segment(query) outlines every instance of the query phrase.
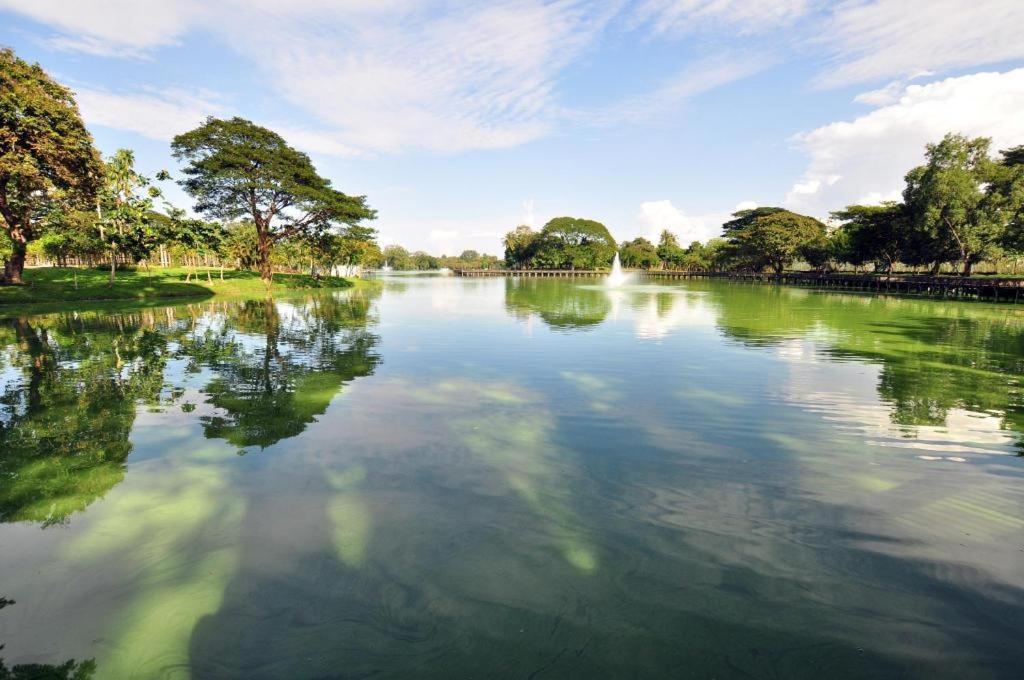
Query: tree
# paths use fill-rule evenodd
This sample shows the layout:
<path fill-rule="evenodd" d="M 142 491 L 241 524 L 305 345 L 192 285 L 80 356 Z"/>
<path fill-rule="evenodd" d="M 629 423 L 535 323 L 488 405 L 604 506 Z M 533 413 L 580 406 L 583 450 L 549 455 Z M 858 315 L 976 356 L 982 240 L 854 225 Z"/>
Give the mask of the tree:
<path fill-rule="evenodd" d="M 0 224 L 11 246 L 4 265 L 3 283 L 22 284 L 27 244 L 40 236 L 40 219 L 58 204 L 71 207 L 91 204 L 99 185 L 101 164 L 91 136 L 84 126 L 72 92 L 51 79 L 38 64 L 30 64 L 20 59 L 9 49 L 0 49 Z"/>
<path fill-rule="evenodd" d="M 412 262 L 415 269 L 420 270 L 435 270 L 440 268 L 439 259 L 423 251 L 416 251 L 411 256 Z"/>
<path fill-rule="evenodd" d="M 307 236 L 324 231 L 333 224 L 355 225 L 375 217 L 376 213 L 368 207 L 364 196 L 349 196 L 333 188 L 330 181 L 320 176 L 307 155 L 292 148 L 275 132 L 238 117 L 225 120 L 210 117 L 199 128 L 175 137 L 171 145 L 175 159 L 188 161 L 182 186 L 196 201 L 195 210 L 212 218 L 229 219 L 250 218 L 256 229 L 258 264 L 262 278 L 269 283 L 272 277 L 270 254 L 273 244 L 284 239 Z"/>
<path fill-rule="evenodd" d="M 90 261 L 100 258 L 105 249 L 105 244 L 100 240 L 96 226 L 97 217 L 94 211 L 68 209 L 64 206 L 56 206 L 45 216 L 43 234 L 34 244 L 38 246 L 44 256 L 59 266 L 66 266 L 71 258 L 84 258 Z"/>
<path fill-rule="evenodd" d="M 995 162 L 989 157 L 990 139 L 982 137 L 970 139 L 962 135 L 950 133 L 938 143 L 926 145 L 926 163 L 907 173 L 904 199 L 915 227 L 931 238 L 935 252 L 933 260 L 936 264 L 949 259 L 959 259 L 962 275 L 969 276 L 974 264 L 996 253 L 1005 227 L 999 219 L 996 205 L 984 188 L 995 176 Z"/>
<path fill-rule="evenodd" d="M 906 205 L 894 202 L 886 202 L 876 206 L 851 205 L 842 210 L 831 213 L 832 217 L 841 222 L 838 238 L 846 238 L 840 259 L 856 266 L 871 261 L 890 275 L 895 263 L 901 260 L 907 247 L 910 230 L 910 223 Z"/>
<path fill-rule="evenodd" d="M 393 269 L 400 270 L 409 270 L 413 268 L 412 258 L 407 250 L 401 246 L 397 245 L 390 245 L 383 248 L 382 255 L 385 264 L 390 265 Z"/>
<path fill-rule="evenodd" d="M 113 285 L 114 281 L 118 254 L 123 254 L 135 262 L 145 259 L 156 245 L 156 233 L 151 229 L 153 208 L 153 199 L 160 195 L 159 190 L 151 186 L 149 179 L 135 171 L 133 151 L 120 149 L 105 163 L 100 198 L 97 204 L 97 224 L 100 239 L 106 244 L 110 252 L 110 276 L 108 285 Z"/>
<path fill-rule="evenodd" d="M 802 249 L 823 239 L 826 234 L 826 226 L 816 219 L 776 207 L 763 207 L 733 212 L 734 219 L 724 224 L 723 229 L 735 256 L 745 265 L 758 269 L 769 267 L 778 275 L 782 274 L 786 267 L 801 254 Z"/>
<path fill-rule="evenodd" d="M 645 238 L 639 237 L 631 241 L 623 242 L 619 250 L 621 263 L 624 267 L 648 269 L 658 266 L 661 262 L 657 250 L 653 244 Z"/>
<path fill-rule="evenodd" d="M 657 252 L 659 258 L 665 268 L 672 268 L 680 266 L 683 262 L 684 258 L 684 252 L 679 243 L 676 235 L 666 229 L 661 232 Z"/>
<path fill-rule="evenodd" d="M 549 221 L 540 232 L 539 243 L 535 260 L 538 265 L 548 268 L 591 269 L 607 266 L 611 263 L 616 251 L 616 243 L 605 225 L 593 220 L 569 217 L 558 217 Z"/>
<path fill-rule="evenodd" d="M 1001 214 L 1005 229 L 1002 239 L 1002 247 L 1015 253 L 1024 253 L 1024 146 L 1018 146 L 1013 148 L 1001 151 L 1002 159 L 996 169 L 994 178 L 986 190 L 990 198 Z"/>
<path fill-rule="evenodd" d="M 507 233 L 503 239 L 505 264 L 510 268 L 526 268 L 531 266 L 539 243 L 539 234 L 527 225 L 519 225 L 513 230 Z"/>

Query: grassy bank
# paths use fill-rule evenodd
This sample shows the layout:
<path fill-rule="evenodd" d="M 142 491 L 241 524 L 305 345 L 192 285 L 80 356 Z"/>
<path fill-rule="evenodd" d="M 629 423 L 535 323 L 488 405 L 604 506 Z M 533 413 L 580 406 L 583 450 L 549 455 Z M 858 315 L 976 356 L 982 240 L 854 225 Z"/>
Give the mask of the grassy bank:
<path fill-rule="evenodd" d="M 25 269 L 25 286 L 0 286 L 0 305 L 112 300 L 139 301 L 177 298 L 221 296 L 253 297 L 266 295 L 267 288 L 256 272 L 236 270 L 224 270 L 222 281 L 220 270 L 210 270 L 208 279 L 206 270 L 199 270 L 199 276 L 186 283 L 185 279 L 189 271 L 182 268 L 118 271 L 113 286 L 108 286 L 109 272 L 92 269 L 48 268 Z M 367 284 L 357 279 L 326 277 L 318 280 L 304 274 L 275 274 L 271 292 L 275 293 L 311 289 L 337 289 Z"/>

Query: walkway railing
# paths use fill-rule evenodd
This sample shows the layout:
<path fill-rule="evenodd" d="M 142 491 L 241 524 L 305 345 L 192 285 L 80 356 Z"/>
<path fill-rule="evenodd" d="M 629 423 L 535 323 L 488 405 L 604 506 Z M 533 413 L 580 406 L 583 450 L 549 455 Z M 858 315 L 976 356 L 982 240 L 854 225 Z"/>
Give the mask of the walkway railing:
<path fill-rule="evenodd" d="M 1024 289 L 1024 278 L 1006 278 L 935 276 L 904 274 L 885 275 L 800 272 L 787 272 L 780 275 L 765 273 L 705 272 L 679 270 L 633 270 L 642 277 L 660 279 L 713 279 L 752 283 L 772 283 L 830 289 L 927 296 L 958 299 L 976 299 L 1003 302 L 1020 302 Z M 466 269 L 454 271 L 457 276 L 472 277 L 529 277 L 552 278 L 595 277 L 609 275 L 608 270 Z"/>

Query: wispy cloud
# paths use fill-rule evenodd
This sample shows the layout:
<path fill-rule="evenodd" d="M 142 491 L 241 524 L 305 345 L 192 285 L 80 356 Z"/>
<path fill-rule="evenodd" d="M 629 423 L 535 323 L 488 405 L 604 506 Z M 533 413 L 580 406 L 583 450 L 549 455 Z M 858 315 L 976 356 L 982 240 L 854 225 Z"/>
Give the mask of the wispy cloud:
<path fill-rule="evenodd" d="M 936 71 L 990 64 L 1024 58 L 1024 42 L 1021 38 L 1021 28 L 1024 24 L 1024 3 L 1019 0 L 933 0 L 909 3 L 905 0 L 859 0 L 839 4 L 814 44 L 815 49 L 824 49 L 833 53 L 833 67 L 820 75 L 817 82 L 825 87 L 838 86 L 896 76 L 911 76 L 924 71 Z"/>
<path fill-rule="evenodd" d="M 741 32 L 758 32 L 777 29 L 779 25 L 793 21 L 807 12 L 810 4 L 807 0 L 644 0 L 637 5 L 633 15 L 634 24 L 648 27 L 656 34 L 685 33 L 701 27 L 720 26 L 738 27 Z"/>

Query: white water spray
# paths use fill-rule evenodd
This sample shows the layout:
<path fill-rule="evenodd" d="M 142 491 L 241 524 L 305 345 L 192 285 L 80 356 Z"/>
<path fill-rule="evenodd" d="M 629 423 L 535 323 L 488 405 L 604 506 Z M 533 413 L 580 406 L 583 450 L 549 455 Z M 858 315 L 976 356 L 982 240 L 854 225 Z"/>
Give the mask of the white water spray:
<path fill-rule="evenodd" d="M 616 253 L 612 265 L 611 271 L 605 282 L 606 287 L 617 288 L 621 286 L 629 279 L 630 275 L 623 272 L 618 251 Z"/>

